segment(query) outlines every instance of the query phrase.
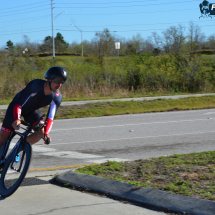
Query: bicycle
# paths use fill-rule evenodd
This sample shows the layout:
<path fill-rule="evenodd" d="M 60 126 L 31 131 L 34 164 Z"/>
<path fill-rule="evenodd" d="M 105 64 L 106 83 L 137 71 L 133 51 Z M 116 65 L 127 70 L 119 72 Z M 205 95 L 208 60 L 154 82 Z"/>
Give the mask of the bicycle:
<path fill-rule="evenodd" d="M 32 154 L 32 149 L 31 145 L 26 139 L 29 134 L 34 134 L 45 140 L 44 138 L 36 134 L 31 130 L 33 129 L 38 131 L 40 130 L 47 124 L 43 123 L 45 122 L 41 123 L 41 120 L 43 120 L 44 115 L 43 115 L 34 126 L 32 126 L 26 122 L 25 122 L 21 120 L 21 124 L 22 124 L 28 127 L 24 128 L 20 126 L 18 126 L 18 131 L 20 127 L 21 128 L 26 131 L 22 133 L 15 130 L 11 133 L 9 137 L 3 144 L 2 149 L 1 147 L 0 164 L 0 171 L 2 168 L 2 171 L 0 181 L 0 192 L 1 196 L 5 198 L 13 194 L 18 188 L 24 179 L 30 165 L 31 158 Z M 11 141 L 15 135 L 19 135 L 21 137 L 20 138 L 16 144 L 8 154 L 8 152 Z M 48 145 L 50 142 L 49 138 L 46 142 Z M 17 159 L 18 155 L 19 153 L 19 159 Z"/>

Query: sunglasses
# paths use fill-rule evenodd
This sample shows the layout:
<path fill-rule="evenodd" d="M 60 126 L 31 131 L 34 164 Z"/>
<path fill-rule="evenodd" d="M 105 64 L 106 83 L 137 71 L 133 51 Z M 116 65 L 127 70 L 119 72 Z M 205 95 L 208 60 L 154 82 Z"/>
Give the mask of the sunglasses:
<path fill-rule="evenodd" d="M 51 82 L 58 84 L 62 84 L 62 86 L 65 82 L 61 79 L 55 79 Z"/>

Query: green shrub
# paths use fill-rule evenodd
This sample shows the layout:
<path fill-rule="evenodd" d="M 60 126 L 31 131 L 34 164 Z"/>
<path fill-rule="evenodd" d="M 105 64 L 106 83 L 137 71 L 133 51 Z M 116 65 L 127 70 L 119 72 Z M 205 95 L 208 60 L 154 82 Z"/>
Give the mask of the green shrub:
<path fill-rule="evenodd" d="M 17 57 L 7 54 L 1 52 L 0 57 L 1 72 L 0 81 L 0 99 L 7 99 L 11 98 L 27 84 L 31 79 L 42 78 L 47 69 L 53 66 L 64 66 L 68 72 L 68 80 L 61 91 L 64 98 L 79 97 L 84 96 L 86 97 L 91 96 L 95 93 L 100 96 L 110 96 L 115 90 L 116 92 L 125 91 L 138 92 L 146 94 L 152 92 L 180 92 L 184 93 L 203 92 L 212 92 L 215 85 L 215 61 L 198 55 L 167 54 L 156 56 L 146 53 L 139 55 L 135 55 L 116 58 L 104 57 L 101 62 L 95 57 L 76 57 L 69 53 L 59 53 L 65 56 L 59 56 L 54 59 L 50 57 L 27 56 Z M 50 55 L 50 53 L 42 53 L 46 55 Z"/>

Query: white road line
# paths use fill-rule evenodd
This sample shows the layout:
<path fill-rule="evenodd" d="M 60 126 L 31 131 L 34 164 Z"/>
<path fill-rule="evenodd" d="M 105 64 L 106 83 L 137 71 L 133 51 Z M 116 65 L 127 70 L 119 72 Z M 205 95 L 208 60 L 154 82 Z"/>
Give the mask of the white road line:
<path fill-rule="evenodd" d="M 60 151 L 57 149 L 53 149 L 45 147 L 37 146 L 33 146 L 33 152 L 38 153 L 36 154 L 55 157 L 66 159 L 83 159 L 87 162 L 94 163 L 103 163 L 107 161 L 107 160 L 114 161 L 128 161 L 128 159 L 112 158 L 108 158 L 103 156 L 91 154 L 75 152 L 76 151 Z"/>
<path fill-rule="evenodd" d="M 51 145 L 55 145 L 70 144 L 75 144 L 88 143 L 103 142 L 114 141 L 127 140 L 140 139 L 155 138 L 165 137 L 178 136 L 191 135 L 204 134 L 211 133 L 215 133 L 215 131 L 207 131 L 209 132 L 205 132 L 189 133 L 177 134 L 165 135 L 149 136 L 138 137 L 126 138 L 114 139 L 98 140 L 89 141 L 73 142 L 65 143 L 53 144 Z"/>
<path fill-rule="evenodd" d="M 37 145 L 33 146 L 33 152 L 36 152 L 37 154 L 51 156 L 66 158 L 75 158 L 80 159 L 87 158 L 85 159 L 98 158 L 103 158 L 103 156 L 100 156 L 91 154 L 81 153 L 73 151 L 62 151 L 58 149 L 56 149 L 40 146 L 35 146 Z"/>
<path fill-rule="evenodd" d="M 76 121 L 95 120 L 99 118 L 99 119 L 102 118 L 112 118 L 133 117 L 139 117 L 143 115 L 145 116 L 146 115 L 164 115 L 169 114 L 167 115 L 174 114 L 179 114 L 191 112 L 198 112 L 203 113 L 201 112 L 210 111 L 207 109 L 202 109 L 200 110 L 186 110 L 176 111 L 160 112 L 146 113 L 130 114 L 117 115 L 109 116 L 92 117 L 82 118 L 63 119 L 58 119 L 55 121 L 69 121 L 73 120 Z M 215 108 L 211 109 L 209 110 L 215 110 L 213 109 Z"/>
<path fill-rule="evenodd" d="M 207 134 L 211 133 L 215 133 L 215 131 L 206 131 L 208 132 L 203 132 L 187 133 L 178 134 L 164 135 L 148 136 L 137 137 L 127 138 L 112 139 L 98 140 L 86 141 L 72 142 L 64 143 L 60 143 L 54 144 L 53 142 L 52 146 L 58 145 L 69 144 L 73 144 L 90 143 L 100 142 L 117 141 L 125 140 L 140 139 L 155 138 L 166 137 L 179 136 L 190 135 Z M 45 149 L 42 145 L 42 151 L 46 152 L 44 151 L 50 152 L 54 150 L 56 150 L 51 148 L 46 147 Z M 10 145 L 10 149 L 11 148 L 16 144 L 12 142 Z M 37 147 L 38 148 L 41 146 L 35 145 L 34 144 L 33 148 Z"/>
<path fill-rule="evenodd" d="M 114 158 L 109 157 L 105 157 L 100 155 L 89 154 L 85 153 L 81 153 L 73 151 L 61 151 L 57 149 L 50 148 L 44 145 L 45 146 L 39 146 L 35 145 L 31 148 L 33 148 L 33 153 L 40 155 L 55 157 L 66 159 L 83 159 L 87 162 L 94 163 L 103 163 L 109 160 L 110 161 L 119 161 L 117 162 L 124 161 L 129 161 L 128 159 Z M 12 148 L 15 144 L 16 143 L 11 143 L 10 148 Z"/>
<path fill-rule="evenodd" d="M 67 130 L 74 130 L 91 129 L 105 128 L 112 127 L 120 127 L 129 126 L 142 125 L 157 124 L 161 124 L 176 123 L 185 122 L 202 121 L 206 121 L 209 119 L 195 119 L 193 120 L 184 120 L 172 121 L 160 122 L 156 122 L 140 123 L 130 124 L 116 125 L 102 126 L 86 127 L 71 128 L 59 129 L 54 129 L 50 131 L 53 132 Z M 210 120 L 213 119 L 215 119 L 215 118 L 210 118 Z"/>

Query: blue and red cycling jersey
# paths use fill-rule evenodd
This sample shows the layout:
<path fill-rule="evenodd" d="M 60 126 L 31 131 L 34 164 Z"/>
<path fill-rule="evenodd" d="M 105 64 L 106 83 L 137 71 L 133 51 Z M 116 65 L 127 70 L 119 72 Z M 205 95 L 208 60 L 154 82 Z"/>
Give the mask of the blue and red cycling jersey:
<path fill-rule="evenodd" d="M 45 128 L 45 134 L 49 133 L 53 124 L 54 118 L 56 114 L 57 110 L 60 105 L 62 100 L 62 96 L 59 90 L 55 91 L 57 92 L 52 92 L 51 94 L 45 95 L 44 90 L 44 85 L 46 81 L 39 79 L 35 79 L 27 84 L 27 86 L 19 92 L 16 95 L 10 104 L 7 111 L 1 130 L 11 133 L 13 130 L 12 123 L 17 119 L 21 119 L 21 115 L 22 116 L 27 119 L 29 118 L 28 116 L 32 114 L 33 115 L 37 116 L 39 112 L 40 113 L 38 109 L 46 106 L 50 105 L 47 115 L 46 122 L 47 124 Z M 36 119 L 35 116 L 34 119 Z"/>

